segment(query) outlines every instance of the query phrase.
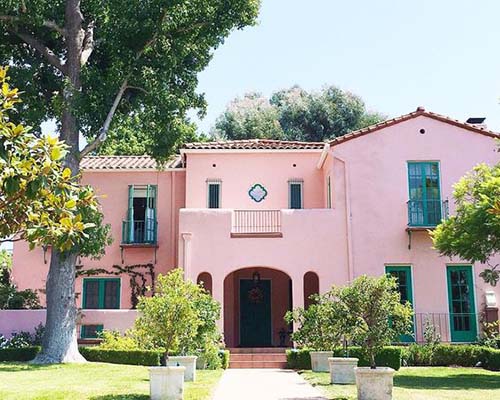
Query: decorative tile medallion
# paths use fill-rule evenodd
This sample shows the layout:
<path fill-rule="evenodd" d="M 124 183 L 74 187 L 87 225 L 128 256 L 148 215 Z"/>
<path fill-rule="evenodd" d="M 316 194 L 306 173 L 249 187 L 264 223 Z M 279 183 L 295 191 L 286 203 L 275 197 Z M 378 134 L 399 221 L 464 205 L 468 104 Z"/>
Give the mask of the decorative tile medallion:
<path fill-rule="evenodd" d="M 250 189 L 248 193 L 251 199 L 258 203 L 264 200 L 268 193 L 264 186 L 260 184 L 254 184 Z"/>

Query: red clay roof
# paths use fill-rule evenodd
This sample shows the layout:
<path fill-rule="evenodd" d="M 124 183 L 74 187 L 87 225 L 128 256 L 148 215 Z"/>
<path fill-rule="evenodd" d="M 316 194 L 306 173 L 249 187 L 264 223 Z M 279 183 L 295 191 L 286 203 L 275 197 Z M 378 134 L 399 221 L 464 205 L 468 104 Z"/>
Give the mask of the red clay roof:
<path fill-rule="evenodd" d="M 321 142 L 310 142 L 286 141 L 263 139 L 253 139 L 249 140 L 240 140 L 222 141 L 204 142 L 188 143 L 183 146 L 183 150 L 319 150 L 323 149 L 325 143 Z"/>
<path fill-rule="evenodd" d="M 153 170 L 157 170 L 157 163 L 152 157 L 148 156 L 87 156 L 82 159 L 81 164 L 81 168 L 85 170 L 131 170 L 129 169 Z M 164 168 L 179 168 L 181 159 L 180 156 L 174 156 L 164 166 Z"/>
<path fill-rule="evenodd" d="M 329 144 L 333 146 L 355 138 L 360 137 L 387 127 L 412 119 L 420 116 L 424 116 L 430 118 L 446 123 L 477 133 L 496 138 L 500 138 L 500 134 L 482 127 L 470 124 L 435 113 L 426 111 L 424 107 L 418 107 L 416 111 L 394 118 L 382 122 L 344 135 L 331 140 Z"/>

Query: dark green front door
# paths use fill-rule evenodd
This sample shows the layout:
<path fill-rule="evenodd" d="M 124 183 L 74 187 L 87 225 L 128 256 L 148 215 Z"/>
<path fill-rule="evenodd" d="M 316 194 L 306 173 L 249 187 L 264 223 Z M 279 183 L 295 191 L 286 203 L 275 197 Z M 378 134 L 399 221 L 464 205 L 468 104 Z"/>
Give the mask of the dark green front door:
<path fill-rule="evenodd" d="M 410 266 L 386 266 L 386 272 L 397 279 L 398 289 L 401 297 L 401 301 L 404 305 L 404 303 L 408 302 L 413 305 L 412 281 L 411 268 Z M 412 335 L 400 335 L 400 342 L 410 343 L 415 341 L 414 336 L 414 324 L 412 327 Z"/>
<path fill-rule="evenodd" d="M 240 280 L 240 345 L 244 347 L 263 347 L 272 345 L 271 336 L 271 282 L 268 280 L 263 280 L 256 284 L 251 280 Z"/>
<path fill-rule="evenodd" d="M 447 266 L 448 293 L 450 316 L 451 338 L 452 342 L 474 342 L 477 338 L 477 330 L 475 309 L 474 302 L 474 289 L 472 277 L 472 266 Z"/>

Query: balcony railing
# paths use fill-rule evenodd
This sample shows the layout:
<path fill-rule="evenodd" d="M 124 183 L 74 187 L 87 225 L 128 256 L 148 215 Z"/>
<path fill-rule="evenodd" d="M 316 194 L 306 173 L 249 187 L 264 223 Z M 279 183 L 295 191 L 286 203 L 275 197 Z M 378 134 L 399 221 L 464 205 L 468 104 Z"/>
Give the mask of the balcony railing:
<path fill-rule="evenodd" d="M 407 202 L 408 210 L 408 227 L 435 227 L 444 219 L 448 218 L 448 200 L 443 201 L 439 200 L 410 200 Z"/>
<path fill-rule="evenodd" d="M 122 224 L 122 244 L 157 244 L 157 221 L 151 218 L 144 220 L 136 220 L 132 221 L 128 220 L 124 220 Z"/>
<path fill-rule="evenodd" d="M 439 337 L 441 342 L 471 342 L 476 340 L 477 334 L 477 327 L 476 323 L 477 315 L 474 313 L 415 313 L 414 318 L 414 338 L 417 343 L 426 343 L 425 331 L 428 330 L 428 337 Z"/>
<path fill-rule="evenodd" d="M 251 236 L 281 236 L 281 210 L 233 210 L 231 235 L 234 237 Z"/>

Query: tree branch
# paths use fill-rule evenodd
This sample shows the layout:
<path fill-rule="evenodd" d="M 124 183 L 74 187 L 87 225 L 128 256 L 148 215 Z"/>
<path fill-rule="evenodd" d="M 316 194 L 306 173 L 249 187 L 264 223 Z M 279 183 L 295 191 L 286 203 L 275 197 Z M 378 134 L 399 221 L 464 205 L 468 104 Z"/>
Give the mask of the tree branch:
<path fill-rule="evenodd" d="M 80 59 L 80 66 L 84 66 L 87 62 L 94 49 L 95 44 L 94 37 L 94 27 L 95 25 L 93 20 L 88 25 L 85 31 L 85 37 L 84 35 L 83 46 L 82 51 Z"/>
<path fill-rule="evenodd" d="M 66 76 L 67 70 L 65 64 L 55 55 L 53 51 L 33 36 L 27 33 L 20 32 L 12 29 L 8 29 L 11 33 L 19 37 L 23 41 L 31 47 L 40 53 L 41 53 L 48 62 Z"/>
<path fill-rule="evenodd" d="M 129 85 L 125 88 L 127 89 L 136 90 L 141 92 L 145 94 L 149 94 L 149 92 L 143 88 L 135 86 L 131 86 Z"/>
<path fill-rule="evenodd" d="M 60 27 L 55 21 L 50 20 L 46 20 L 42 22 L 42 26 L 46 27 L 57 32 L 63 36 L 64 37 L 65 36 L 65 32 L 64 28 Z M 20 22 L 21 20 L 20 18 L 16 16 L 4 15 L 0 15 L 0 21 L 9 22 L 13 23 L 16 22 Z"/>

